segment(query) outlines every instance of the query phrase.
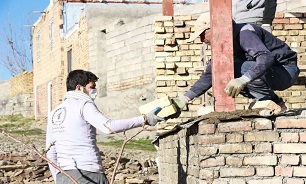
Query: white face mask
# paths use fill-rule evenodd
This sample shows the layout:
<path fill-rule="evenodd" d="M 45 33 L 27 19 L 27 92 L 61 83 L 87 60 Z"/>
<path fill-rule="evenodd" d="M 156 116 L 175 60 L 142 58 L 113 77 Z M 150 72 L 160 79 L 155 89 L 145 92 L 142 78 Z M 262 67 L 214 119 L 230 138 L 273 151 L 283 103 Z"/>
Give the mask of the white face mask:
<path fill-rule="evenodd" d="M 97 96 L 98 92 L 97 94 L 97 89 L 90 89 L 89 93 L 89 97 L 94 101 Z"/>

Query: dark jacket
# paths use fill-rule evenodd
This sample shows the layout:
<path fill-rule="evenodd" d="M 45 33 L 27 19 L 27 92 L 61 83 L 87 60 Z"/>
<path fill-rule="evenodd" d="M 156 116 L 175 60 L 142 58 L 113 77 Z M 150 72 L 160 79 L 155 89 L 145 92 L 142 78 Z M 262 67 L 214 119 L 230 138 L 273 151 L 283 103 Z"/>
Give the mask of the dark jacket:
<path fill-rule="evenodd" d="M 237 24 L 233 23 L 233 32 L 234 54 L 235 62 L 242 61 L 255 61 L 256 63 L 253 67 L 244 74 L 247 77 L 252 80 L 258 78 L 263 75 L 274 65 L 283 65 L 295 63 L 296 65 L 297 59 L 297 53 L 291 50 L 288 45 L 262 28 L 256 25 L 252 24 Z M 205 93 L 212 85 L 211 63 L 209 63 L 205 71 L 201 76 L 199 80 L 187 91 L 185 95 L 191 99 L 192 99 Z"/>

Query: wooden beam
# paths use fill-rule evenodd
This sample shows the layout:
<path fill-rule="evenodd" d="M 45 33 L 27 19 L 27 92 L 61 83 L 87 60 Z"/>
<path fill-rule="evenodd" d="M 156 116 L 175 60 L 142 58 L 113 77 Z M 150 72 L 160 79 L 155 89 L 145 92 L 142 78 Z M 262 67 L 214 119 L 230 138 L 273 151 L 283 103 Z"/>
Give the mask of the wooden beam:
<path fill-rule="evenodd" d="M 233 47 L 232 24 L 232 0 L 210 0 L 210 22 L 212 38 L 211 42 L 212 54 L 212 83 L 213 95 L 215 98 L 215 111 L 220 112 L 227 112 L 235 110 L 235 103 L 234 99 L 226 94 L 224 90 L 227 84 L 234 76 L 233 53 Z"/>
<path fill-rule="evenodd" d="M 164 0 L 162 1 L 163 9 L 163 15 L 166 16 L 172 16 L 174 15 L 173 4 L 173 0 Z"/>

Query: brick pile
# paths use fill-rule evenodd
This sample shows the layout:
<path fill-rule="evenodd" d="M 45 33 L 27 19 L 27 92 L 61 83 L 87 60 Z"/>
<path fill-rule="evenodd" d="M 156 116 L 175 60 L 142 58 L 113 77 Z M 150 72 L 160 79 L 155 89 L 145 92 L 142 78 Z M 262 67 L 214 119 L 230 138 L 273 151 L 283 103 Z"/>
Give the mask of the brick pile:
<path fill-rule="evenodd" d="M 301 184 L 305 182 L 306 172 L 306 149 L 305 114 L 302 116 L 286 116 L 274 118 L 258 118 L 239 121 L 234 121 L 214 123 L 205 121 L 205 120 L 187 129 L 183 129 L 160 138 L 158 154 L 160 175 L 159 180 L 160 184 L 185 182 L 190 184 L 197 183 L 210 184 L 208 183 L 221 184 L 225 183 L 236 184 L 280 184 L 284 183 L 291 184 Z"/>
<path fill-rule="evenodd" d="M 169 16 L 157 17 L 155 20 L 155 64 L 156 86 L 156 92 L 157 98 L 167 95 L 171 97 L 176 97 L 187 91 L 195 82 L 199 77 L 203 69 L 199 72 L 194 72 L 198 67 L 206 65 L 201 60 L 201 43 L 199 37 L 193 42 L 189 44 L 186 40 L 194 30 L 194 23 L 198 16 L 181 16 Z M 302 70 L 298 80 L 294 86 L 284 91 L 277 91 L 276 93 L 284 99 L 288 107 L 292 109 L 306 107 L 305 99 L 306 95 L 305 88 L 306 78 L 305 80 L 306 58 L 306 37 L 306 13 L 277 13 L 273 25 L 274 29 L 273 34 L 285 42 L 294 50 L 298 53 L 298 65 Z M 205 101 L 200 97 L 188 105 L 188 109 L 184 109 L 180 117 L 180 120 L 177 119 L 171 120 L 175 122 L 180 121 L 185 122 L 188 118 L 197 116 L 196 111 Z M 236 99 L 236 109 L 240 110 L 247 109 L 251 100 L 243 97 L 240 94 Z M 205 46 L 206 60 L 210 58 L 211 52 L 209 46 Z"/>
<path fill-rule="evenodd" d="M 11 153 L 0 153 L 0 184 L 5 183 L 35 183 L 39 182 L 44 183 L 53 183 L 53 179 L 50 171 L 49 170 L 47 162 L 41 158 L 37 155 L 33 155 L 28 153 L 15 152 Z M 150 159 L 143 159 L 143 162 L 136 160 L 130 159 L 126 157 L 121 157 L 119 166 L 116 173 L 115 184 L 119 184 L 123 183 L 128 184 L 132 184 L 137 183 L 142 184 L 149 183 L 153 184 L 158 182 L 158 169 L 155 161 Z M 110 155 L 106 155 L 101 152 L 101 155 L 103 155 L 103 165 L 106 171 L 107 175 L 109 179 L 111 178 L 114 166 L 117 158 Z"/>

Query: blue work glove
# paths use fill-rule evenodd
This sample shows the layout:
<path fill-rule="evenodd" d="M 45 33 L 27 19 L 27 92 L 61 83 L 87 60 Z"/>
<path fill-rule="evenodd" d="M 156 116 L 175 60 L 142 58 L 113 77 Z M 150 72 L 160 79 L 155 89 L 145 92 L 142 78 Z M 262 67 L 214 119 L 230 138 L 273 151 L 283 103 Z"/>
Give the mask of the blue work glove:
<path fill-rule="evenodd" d="M 181 109 L 183 109 L 186 105 L 188 103 L 188 99 L 184 96 L 179 96 L 178 98 L 174 98 L 173 101 L 174 104 Z"/>
<path fill-rule="evenodd" d="M 145 115 L 145 123 L 150 125 L 152 126 L 154 126 L 158 123 L 156 122 L 162 121 L 165 119 L 156 115 L 159 111 L 161 111 L 162 108 L 161 107 L 157 107 L 157 108 L 151 111 Z"/>
<path fill-rule="evenodd" d="M 238 95 L 243 88 L 250 82 L 250 79 L 248 77 L 244 76 L 237 78 L 231 80 L 227 85 L 225 89 L 225 91 L 227 94 L 228 95 L 234 98 L 234 97 L 238 96 Z"/>
<path fill-rule="evenodd" d="M 261 27 L 267 31 L 271 33 L 272 33 L 272 26 L 269 24 L 262 24 Z"/>

